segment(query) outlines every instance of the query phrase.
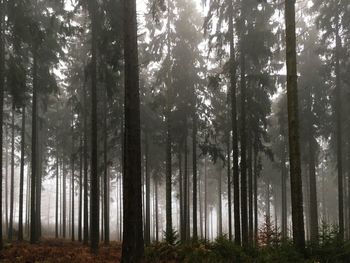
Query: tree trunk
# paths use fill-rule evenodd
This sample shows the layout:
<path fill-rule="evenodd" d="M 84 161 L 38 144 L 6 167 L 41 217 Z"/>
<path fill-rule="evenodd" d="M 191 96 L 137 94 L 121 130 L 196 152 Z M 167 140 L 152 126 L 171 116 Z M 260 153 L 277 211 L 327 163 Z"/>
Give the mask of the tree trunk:
<path fill-rule="evenodd" d="M 185 120 L 185 124 L 184 149 L 184 188 L 183 187 L 184 193 L 184 228 L 185 242 L 189 242 L 189 232 L 190 234 L 189 227 L 189 209 L 188 205 L 189 201 L 189 193 L 188 174 L 188 156 L 187 137 L 187 120 Z"/>
<path fill-rule="evenodd" d="M 247 199 L 247 172 L 246 157 L 247 159 L 246 152 L 246 93 L 245 58 L 245 52 L 241 45 L 241 59 L 240 63 L 241 67 L 241 211 L 242 233 L 242 243 L 243 247 L 248 247 L 248 222 Z"/>
<path fill-rule="evenodd" d="M 282 144 L 281 161 L 282 181 L 281 191 L 282 193 L 282 205 L 281 203 L 282 210 L 282 214 L 281 216 L 282 228 L 281 230 L 282 238 L 285 242 L 287 238 L 287 179 L 286 160 L 286 150 L 285 143 L 283 135 L 282 136 L 283 139 Z"/>
<path fill-rule="evenodd" d="M 221 167 L 219 167 L 218 176 L 218 236 L 222 236 L 222 184 L 221 179 L 222 181 L 222 174 L 221 176 L 222 171 Z"/>
<path fill-rule="evenodd" d="M 32 169 L 31 180 L 31 218 L 30 227 L 31 231 L 30 236 L 30 242 L 34 244 L 37 240 L 36 233 L 36 210 L 35 212 L 36 206 L 36 188 L 37 166 L 37 60 L 36 49 L 34 46 L 33 55 L 33 87 L 32 110 L 32 134 L 31 159 L 32 157 L 31 164 Z"/>
<path fill-rule="evenodd" d="M 106 86 L 104 97 L 104 150 L 104 201 L 104 239 L 105 245 L 109 245 L 110 240 L 109 227 L 109 186 L 108 167 L 108 156 L 107 141 L 108 143 L 107 122 L 108 109 L 107 98 L 108 94 L 107 93 L 107 88 Z"/>
<path fill-rule="evenodd" d="M 233 165 L 233 174 L 234 196 L 234 222 L 235 244 L 240 246 L 241 242 L 241 233 L 240 210 L 240 203 L 239 180 L 238 152 L 238 140 L 237 121 L 236 88 L 236 74 L 235 51 L 234 35 L 233 18 L 233 5 L 230 1 L 229 12 L 229 23 L 230 45 L 230 78 L 231 112 L 232 138 Z"/>
<path fill-rule="evenodd" d="M 253 152 L 252 145 L 252 141 L 249 137 L 248 142 L 248 182 L 249 210 L 248 217 L 249 221 L 248 228 L 248 233 L 249 233 L 248 237 L 249 246 L 253 247 L 253 175 L 252 158 Z"/>
<path fill-rule="evenodd" d="M 19 200 L 19 212 L 18 233 L 18 240 L 21 241 L 23 240 L 23 198 L 24 192 L 23 194 L 24 178 L 24 168 L 25 148 L 25 113 L 25 105 L 23 105 L 22 110 L 22 117 L 21 138 L 21 154 L 20 175 L 20 179 Z"/>
<path fill-rule="evenodd" d="M 193 223 L 193 238 L 194 242 L 196 242 L 198 238 L 197 229 L 198 225 L 197 224 L 197 124 L 196 105 L 195 90 L 193 90 L 193 108 L 192 119 L 193 123 L 192 134 L 192 141 L 193 145 L 192 151 L 193 171 Z"/>
<path fill-rule="evenodd" d="M 232 213 L 231 188 L 231 163 L 230 144 L 230 128 L 228 128 L 227 137 L 227 143 L 226 141 L 227 147 L 227 184 L 228 204 L 228 231 L 229 237 L 228 235 L 230 242 L 232 239 Z"/>
<path fill-rule="evenodd" d="M 144 248 L 142 221 L 142 207 L 141 184 L 141 156 L 140 133 L 140 108 L 139 85 L 138 54 L 137 33 L 136 0 L 124 1 L 124 38 L 125 80 L 125 123 L 124 172 L 123 185 L 124 203 L 123 207 L 124 215 L 123 219 L 124 223 L 123 236 L 122 263 L 136 262 L 141 262 L 143 256 Z"/>
<path fill-rule="evenodd" d="M 90 227 L 90 232 L 91 236 L 90 239 L 91 243 L 90 245 L 92 253 L 98 254 L 99 238 L 99 189 L 98 168 L 97 145 L 97 53 L 97 11 L 98 10 L 96 0 L 88 0 L 89 8 L 89 13 L 91 20 L 91 73 L 90 71 L 91 77 L 91 161 L 91 180 L 90 207 L 91 208 L 90 215 L 91 220 Z"/>
<path fill-rule="evenodd" d="M 15 104 L 14 97 L 12 102 L 11 131 L 12 129 L 11 136 L 11 179 L 10 198 L 10 217 L 8 233 L 8 239 L 11 243 L 12 239 L 13 233 L 13 225 L 14 205 L 14 164 L 15 166 L 14 160 L 15 154 L 14 150 L 15 144 L 14 146 L 15 140 L 15 122 L 14 124 L 15 116 L 14 118 L 15 112 Z"/>
<path fill-rule="evenodd" d="M 5 81 L 5 42 L 4 35 L 5 21 L 4 16 L 5 18 L 4 9 L 5 11 L 4 4 L 4 0 L 0 0 L 0 127 L 4 126 L 3 119 L 3 112 Z M 3 145 L 3 129 L 1 127 L 0 131 L 0 171 L 4 170 L 3 169 L 3 151 L 2 153 Z M 0 216 L 0 251 L 3 247 L 3 234 L 2 227 L 3 223 L 2 216 Z M 1 171 L 0 178 L 0 211 L 2 211 L 2 200 L 2 188 L 3 176 Z"/>
<path fill-rule="evenodd" d="M 205 155 L 204 172 L 205 177 L 204 180 L 205 187 L 204 190 L 205 195 L 204 208 L 204 221 L 205 235 L 204 233 L 205 240 L 207 240 L 209 239 L 208 234 L 209 236 L 208 229 L 208 194 L 207 189 L 208 191 L 208 187 L 207 180 L 208 182 L 207 173 L 207 160 Z"/>
<path fill-rule="evenodd" d="M 82 242 L 82 222 L 83 200 L 83 149 L 82 151 L 83 145 L 83 139 L 81 136 L 80 140 L 79 155 L 80 155 L 79 166 L 79 206 L 78 225 L 78 238 L 79 242 Z"/>
<path fill-rule="evenodd" d="M 145 137 L 145 173 L 146 177 L 145 181 L 146 187 L 146 202 L 145 225 L 144 236 L 145 234 L 145 245 L 149 245 L 151 240 L 150 239 L 150 182 L 149 163 L 149 149 L 148 134 L 146 130 L 144 135 Z"/>
<path fill-rule="evenodd" d="M 63 205 L 62 210 L 62 234 L 63 238 L 66 238 L 66 173 L 64 163 L 64 161 L 62 161 L 62 201 Z"/>
<path fill-rule="evenodd" d="M 74 214 L 75 209 L 74 204 L 74 197 L 75 193 L 74 182 L 75 162 L 74 151 L 74 121 L 72 121 L 72 144 L 71 163 L 71 240 L 74 241 L 75 241 L 75 236 L 74 221 L 75 212 Z"/>
<path fill-rule="evenodd" d="M 339 12 L 337 9 L 336 20 L 336 36 L 335 59 L 335 73 L 336 79 L 335 92 L 336 100 L 335 104 L 336 124 L 336 134 L 337 156 L 338 180 L 338 203 L 339 237 L 342 241 L 344 237 L 344 206 L 343 201 L 344 203 L 343 190 L 343 166 L 342 161 L 343 163 L 342 156 L 343 156 L 342 151 L 342 92 L 340 84 L 341 84 L 340 61 L 340 50 L 342 46 L 340 37 L 339 32 Z"/>
<path fill-rule="evenodd" d="M 301 171 L 300 156 L 299 133 L 298 100 L 297 77 L 296 39 L 295 24 L 295 0 L 285 1 L 285 14 L 286 36 L 287 81 L 288 118 L 289 141 L 290 163 L 291 190 L 292 210 L 293 238 L 294 243 L 298 250 L 304 251 L 305 247 L 304 214 L 303 216 L 303 199 L 302 186 Z"/>
<path fill-rule="evenodd" d="M 56 206 L 55 223 L 55 235 L 56 239 L 58 238 L 59 234 L 59 228 L 58 230 L 59 224 L 59 190 L 60 192 L 59 183 L 59 162 L 58 151 L 58 147 L 56 147 Z"/>
<path fill-rule="evenodd" d="M 172 145 L 171 128 L 171 108 L 170 95 L 171 81 L 172 83 L 171 76 L 171 72 L 170 68 L 167 74 L 166 93 L 166 152 L 166 232 L 168 236 L 172 231 L 172 192 L 172 156 L 171 149 Z M 170 1 L 168 0 L 168 6 L 167 29 L 167 43 L 168 59 L 171 60 L 171 42 L 170 33 L 171 27 L 170 29 L 171 24 L 170 17 Z"/>
<path fill-rule="evenodd" d="M 258 164 L 258 147 L 256 143 L 254 143 L 254 233 L 255 247 L 259 246 L 258 245 L 258 175 L 259 171 Z"/>
<path fill-rule="evenodd" d="M 89 240 L 89 220 L 88 187 L 88 138 L 87 131 L 88 133 L 87 121 L 88 111 L 87 98 L 87 94 L 86 81 L 85 79 L 83 98 L 84 113 L 83 126 L 84 131 L 83 137 L 84 135 L 83 141 L 84 139 L 83 152 L 84 174 L 84 203 L 83 226 L 84 224 L 83 233 L 83 244 L 87 245 Z M 85 78 L 87 77 L 86 75 Z"/>

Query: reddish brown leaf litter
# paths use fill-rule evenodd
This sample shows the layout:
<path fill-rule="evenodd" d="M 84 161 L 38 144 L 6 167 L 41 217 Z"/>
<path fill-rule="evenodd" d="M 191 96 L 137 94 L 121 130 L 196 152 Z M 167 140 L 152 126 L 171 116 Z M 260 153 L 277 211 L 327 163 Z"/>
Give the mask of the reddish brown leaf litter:
<path fill-rule="evenodd" d="M 16 242 L 6 246 L 0 253 L 0 262 L 7 263 L 90 263 L 94 262 L 99 263 L 116 263 L 120 262 L 121 254 L 121 243 L 111 242 L 110 246 L 105 246 L 101 245 L 97 256 L 90 253 L 90 248 L 77 242 L 72 242 L 61 240 L 44 240 L 36 244 L 31 244 L 27 242 L 16 243 Z"/>

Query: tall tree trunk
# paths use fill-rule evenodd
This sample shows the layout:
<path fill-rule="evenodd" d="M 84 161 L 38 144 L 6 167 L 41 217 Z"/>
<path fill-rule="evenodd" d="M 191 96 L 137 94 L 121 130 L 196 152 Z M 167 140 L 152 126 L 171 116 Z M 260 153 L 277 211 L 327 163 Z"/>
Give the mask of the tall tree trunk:
<path fill-rule="evenodd" d="M 123 236 L 122 263 L 136 262 L 141 262 L 143 256 L 144 248 L 142 221 L 142 207 L 141 184 L 141 162 L 140 127 L 140 108 L 139 85 L 138 54 L 137 33 L 136 0 L 132 0 L 128 1 L 124 0 L 123 12 L 124 14 L 124 38 L 125 82 L 125 128 L 124 167 L 123 190 L 124 197 L 123 199 L 124 205 L 123 207 L 124 215 L 123 219 L 124 223 Z"/>
<path fill-rule="evenodd" d="M 222 171 L 221 167 L 219 167 L 218 176 L 218 232 L 218 236 L 222 236 L 222 177 Z"/>
<path fill-rule="evenodd" d="M 256 141 L 254 144 L 254 188 L 254 235 L 255 247 L 259 246 L 258 245 L 258 172 L 259 174 L 258 167 L 258 147 Z"/>
<path fill-rule="evenodd" d="M 171 72 L 170 68 L 167 74 L 166 93 L 166 152 L 166 232 L 167 236 L 171 234 L 173 229 L 172 222 L 172 155 L 171 150 L 172 146 L 171 125 L 171 111 L 170 92 L 172 80 L 171 77 Z M 168 0 L 168 6 L 167 29 L 167 48 L 169 63 L 171 59 L 171 40 L 170 35 L 171 27 L 170 0 Z"/>
<path fill-rule="evenodd" d="M 235 51 L 234 33 L 233 20 L 233 4 L 234 3 L 230 2 L 229 11 L 229 25 L 230 47 L 230 78 L 231 112 L 232 138 L 233 165 L 233 175 L 234 197 L 234 222 L 235 244 L 240 245 L 241 243 L 241 232 L 240 209 L 239 175 L 238 154 L 238 140 L 237 121 L 236 88 L 236 74 Z"/>
<path fill-rule="evenodd" d="M 180 211 L 180 236 L 181 242 L 184 242 L 185 241 L 184 222 L 184 188 L 183 178 L 182 159 L 182 143 L 180 143 L 179 148 L 178 158 L 179 166 L 179 185 Z"/>
<path fill-rule="evenodd" d="M 79 166 L 79 206 L 78 225 L 78 238 L 79 242 L 82 242 L 82 223 L 83 199 L 83 149 L 82 151 L 83 145 L 83 139 L 81 136 L 80 140 L 79 155 L 80 155 Z"/>
<path fill-rule="evenodd" d="M 227 135 L 227 143 L 226 141 L 227 149 L 227 184 L 228 204 L 228 235 L 230 242 L 232 239 L 232 213 L 231 188 L 231 183 L 232 185 L 231 178 L 231 157 L 230 150 L 231 152 L 230 145 L 230 139 L 231 135 L 230 128 L 228 128 Z"/>
<path fill-rule="evenodd" d="M 247 248 L 248 244 L 248 221 L 247 200 L 247 167 L 246 163 L 247 159 L 246 152 L 246 93 L 245 58 L 245 52 L 241 45 L 241 56 L 240 60 L 241 72 L 241 211 L 242 233 L 242 245 Z"/>
<path fill-rule="evenodd" d="M 87 120 L 88 113 L 87 96 L 87 92 L 86 81 L 85 79 L 83 98 L 84 109 L 83 130 L 84 128 L 83 135 L 83 141 L 84 139 L 83 145 L 83 149 L 84 181 L 84 192 L 83 203 L 84 201 L 83 223 L 84 227 L 83 228 L 83 242 L 86 246 L 87 245 L 89 240 L 89 217 L 88 184 L 88 138 L 87 131 L 88 133 Z M 87 77 L 86 75 L 85 78 Z"/>
<path fill-rule="evenodd" d="M 19 200 L 19 212 L 18 233 L 18 240 L 21 241 L 23 240 L 23 195 L 24 195 L 23 191 L 24 181 L 24 167 L 25 147 L 25 123 L 26 125 L 25 118 L 25 105 L 23 105 L 22 108 L 22 117 L 21 138 L 21 154 L 20 175 L 20 179 Z"/>
<path fill-rule="evenodd" d="M 34 46 L 33 53 L 33 87 L 32 110 L 32 134 L 31 159 L 32 157 L 31 164 L 32 171 L 31 178 L 31 219 L 30 226 L 31 224 L 30 242 L 34 244 L 37 240 L 36 229 L 36 190 L 37 164 L 37 106 L 37 56 L 36 52 L 38 52 Z"/>
<path fill-rule="evenodd" d="M 310 120 L 309 124 L 308 135 L 309 157 L 309 162 L 308 166 L 309 170 L 309 190 L 310 194 L 309 198 L 310 216 L 310 236 L 312 244 L 318 244 L 318 210 L 317 197 L 316 174 L 316 152 L 314 138 L 313 124 Z M 308 111 L 311 118 L 313 114 L 312 107 L 312 95 L 310 90 L 308 101 Z"/>
<path fill-rule="evenodd" d="M 281 192 L 282 196 L 281 200 L 282 204 L 281 205 L 282 209 L 282 213 L 281 217 L 282 227 L 281 232 L 283 241 L 286 241 L 287 237 L 287 182 L 286 153 L 286 149 L 285 145 L 284 136 L 282 135 L 282 143 L 281 162 L 282 181 Z"/>
<path fill-rule="evenodd" d="M 192 134 L 192 151 L 193 171 L 193 201 L 192 199 L 193 205 L 193 238 L 194 242 L 196 242 L 198 238 L 197 229 L 198 225 L 197 224 L 197 124 L 196 103 L 195 90 L 193 87 L 193 108 L 192 119 L 193 123 Z"/>
<path fill-rule="evenodd" d="M 89 0 L 89 12 L 91 20 L 91 73 L 90 71 L 91 77 L 91 161 L 91 183 L 90 206 L 91 209 L 90 214 L 90 235 L 91 233 L 90 242 L 91 240 L 90 246 L 93 253 L 98 253 L 99 237 L 99 183 L 98 172 L 97 141 L 97 36 L 97 9 L 98 11 L 96 0 Z"/>
<path fill-rule="evenodd" d="M 0 0 L 0 127 L 4 126 L 3 119 L 3 108 L 4 100 L 5 78 L 5 42 L 4 35 L 5 21 L 4 16 L 5 18 L 4 9 L 5 11 L 4 4 L 4 0 Z M 3 129 L 1 127 L 0 131 L 0 187 L 0 211 L 2 211 L 2 200 L 2 192 L 3 172 L 2 174 L 3 168 L 3 151 L 2 153 L 3 145 Z M 2 216 L 0 216 L 0 251 L 3 247 L 3 234 L 2 227 L 3 223 Z"/>
<path fill-rule="evenodd" d="M 248 237 L 249 246 L 253 247 L 253 175 L 252 158 L 253 152 L 252 145 L 252 141 L 250 137 L 248 140 L 248 160 L 247 158 L 248 164 L 248 184 L 249 210 L 248 217 L 249 221 L 248 228 Z"/>
<path fill-rule="evenodd" d="M 8 196 L 9 198 L 8 191 L 9 172 L 8 170 L 9 164 L 8 165 L 9 160 L 8 159 L 9 155 L 8 134 L 8 125 L 5 125 L 5 227 L 7 232 L 9 225 L 9 207 Z"/>
<path fill-rule="evenodd" d="M 344 208 L 343 185 L 343 167 L 342 160 L 343 156 L 342 151 L 342 94 L 341 86 L 340 61 L 340 50 L 342 46 L 339 31 L 339 10 L 337 10 L 336 19 L 336 36 L 335 59 L 335 71 L 336 81 L 335 86 L 336 100 L 335 104 L 336 124 L 336 134 L 337 156 L 338 180 L 338 203 L 339 237 L 342 241 L 344 237 Z"/>
<path fill-rule="evenodd" d="M 156 178 L 155 180 L 155 201 L 156 217 L 155 219 L 156 223 L 156 241 L 158 244 L 159 240 L 159 222 L 158 215 L 159 215 L 158 208 L 158 182 Z"/>
<path fill-rule="evenodd" d="M 59 234 L 59 198 L 59 190 L 60 192 L 59 183 L 59 161 L 58 152 L 58 148 L 56 145 L 56 206 L 55 223 L 55 235 L 56 239 L 58 238 Z M 57 141 L 57 136 L 56 139 Z"/>
<path fill-rule="evenodd" d="M 63 204 L 62 211 L 62 234 L 63 238 L 66 238 L 66 173 L 65 169 L 64 160 L 62 162 L 62 206 Z"/>
<path fill-rule="evenodd" d="M 104 128 L 104 196 L 104 239 L 105 245 L 109 245 L 110 240 L 109 227 L 109 186 L 108 165 L 108 154 L 107 141 L 108 143 L 107 122 L 108 109 L 107 98 L 108 94 L 107 93 L 107 87 L 105 88 L 104 101 L 104 124 L 103 122 Z"/>
<path fill-rule="evenodd" d="M 75 215 L 74 210 L 75 212 L 74 201 L 75 189 L 74 184 L 74 180 L 75 164 L 74 149 L 75 151 L 74 144 L 74 121 L 72 121 L 72 144 L 71 163 L 71 240 L 74 241 L 75 241 L 75 231 L 74 227 L 75 223 L 74 217 Z"/>
<path fill-rule="evenodd" d="M 15 102 L 13 97 L 12 103 L 11 130 L 12 130 L 11 135 L 11 178 L 10 197 L 10 217 L 8 233 L 8 239 L 11 243 L 12 239 L 13 233 L 13 225 L 14 205 L 14 167 L 15 165 L 14 160 L 15 154 L 14 150 L 15 144 L 14 146 L 15 140 L 15 125 L 14 121 L 15 117 L 14 118 L 15 112 Z"/>
<path fill-rule="evenodd" d="M 188 205 L 189 201 L 189 197 L 188 170 L 188 153 L 187 138 L 187 118 L 185 121 L 185 125 L 184 148 L 184 189 L 183 187 L 184 193 L 184 228 L 185 242 L 189 242 L 189 232 L 190 234 L 189 227 L 189 219 L 188 221 L 189 215 L 189 209 Z"/>
<path fill-rule="evenodd" d="M 202 191 L 202 174 L 199 170 L 198 179 L 198 188 L 199 206 L 199 215 L 200 233 L 200 238 L 203 239 L 203 208 Z"/>
<path fill-rule="evenodd" d="M 292 208 L 293 240 L 295 245 L 300 251 L 304 251 L 305 247 L 304 214 L 303 216 L 303 197 L 301 171 L 300 156 L 299 133 L 298 100 L 297 75 L 296 41 L 295 22 L 295 0 L 288 1 L 285 1 L 285 14 L 286 36 L 287 81 L 288 118 L 289 141 L 290 163 L 291 192 Z"/>
<path fill-rule="evenodd" d="M 150 239 L 150 186 L 149 159 L 149 150 L 148 133 L 146 130 L 144 134 L 145 138 L 145 172 L 146 180 L 145 178 L 146 190 L 146 198 L 145 202 L 146 204 L 145 223 L 145 228 L 144 232 L 145 238 L 145 245 L 149 245 L 151 240 Z"/>
<path fill-rule="evenodd" d="M 208 188 L 207 167 L 207 160 L 205 155 L 204 166 L 204 176 L 205 174 L 204 182 L 205 186 L 204 191 L 205 195 L 204 206 L 204 222 L 205 235 L 204 233 L 205 240 L 207 240 L 209 239 L 208 234 L 209 236 L 208 229 L 208 190 L 207 192 Z"/>

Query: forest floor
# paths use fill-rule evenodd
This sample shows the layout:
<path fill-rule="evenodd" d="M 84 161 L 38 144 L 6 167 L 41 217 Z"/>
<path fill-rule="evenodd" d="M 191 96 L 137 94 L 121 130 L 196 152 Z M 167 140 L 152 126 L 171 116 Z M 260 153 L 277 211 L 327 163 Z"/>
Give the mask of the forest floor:
<path fill-rule="evenodd" d="M 4 250 L 0 252 L 0 262 L 3 263 L 90 263 L 94 262 L 99 263 L 116 263 L 120 262 L 121 254 L 121 244 L 116 242 L 111 242 L 109 247 L 101 245 L 99 250 L 99 254 L 96 256 L 90 253 L 90 248 L 78 242 L 73 242 L 65 240 L 46 239 L 36 244 L 31 244 L 28 242 L 15 242 L 11 244 L 6 244 Z"/>

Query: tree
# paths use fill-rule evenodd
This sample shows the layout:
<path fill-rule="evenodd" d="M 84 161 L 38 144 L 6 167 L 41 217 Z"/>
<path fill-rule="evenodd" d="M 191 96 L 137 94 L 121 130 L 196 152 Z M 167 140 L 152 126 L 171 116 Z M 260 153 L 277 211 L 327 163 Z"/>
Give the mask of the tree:
<path fill-rule="evenodd" d="M 122 262 L 126 263 L 133 262 L 137 263 L 142 261 L 144 246 L 142 226 L 142 208 L 141 185 L 141 163 L 140 118 L 139 74 L 138 61 L 137 27 L 136 6 L 136 0 L 130 1 L 124 0 L 123 6 L 124 16 L 124 26 L 123 30 L 124 36 L 125 83 L 125 107 L 124 155 L 123 190 L 124 195 L 123 198 L 124 211 L 123 216 L 123 235 L 122 258 Z"/>
<path fill-rule="evenodd" d="M 91 200 L 90 198 L 91 206 L 90 218 L 91 216 L 90 226 L 91 238 L 90 236 L 91 244 L 91 249 L 93 253 L 98 253 L 99 235 L 99 183 L 97 161 L 98 163 L 97 156 L 97 53 L 97 44 L 98 32 L 97 34 L 98 27 L 97 23 L 98 13 L 98 8 L 97 4 L 95 0 L 90 0 L 88 3 L 89 13 L 91 20 L 91 63 L 90 67 L 91 81 Z"/>
<path fill-rule="evenodd" d="M 304 220 L 303 209 L 303 198 L 302 189 L 301 170 L 300 157 L 299 134 L 298 100 L 297 69 L 296 46 L 295 17 L 295 0 L 285 1 L 285 14 L 286 36 L 286 53 L 287 75 L 287 90 L 288 112 L 289 149 L 290 161 L 291 193 L 292 205 L 293 240 L 295 245 L 300 251 L 304 251 L 305 245 Z"/>
<path fill-rule="evenodd" d="M 3 127 L 3 110 L 4 96 L 5 74 L 5 39 L 4 35 L 5 29 L 5 16 L 4 12 L 5 8 L 4 9 L 5 5 L 3 0 L 0 0 L 0 126 Z M 1 127 L 0 132 L 0 174 L 0 186 L 2 186 L 3 176 L 2 172 L 3 170 L 3 156 L 2 152 L 3 146 L 3 130 Z M 1 215 L 0 220 L 0 249 L 4 248 L 3 247 L 3 238 L 2 223 L 2 219 L 3 217 Z M 2 187 L 0 187 L 0 211 L 2 211 Z"/>

